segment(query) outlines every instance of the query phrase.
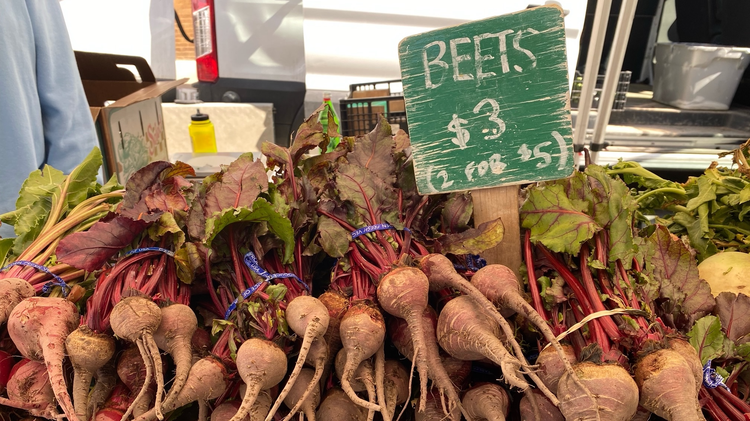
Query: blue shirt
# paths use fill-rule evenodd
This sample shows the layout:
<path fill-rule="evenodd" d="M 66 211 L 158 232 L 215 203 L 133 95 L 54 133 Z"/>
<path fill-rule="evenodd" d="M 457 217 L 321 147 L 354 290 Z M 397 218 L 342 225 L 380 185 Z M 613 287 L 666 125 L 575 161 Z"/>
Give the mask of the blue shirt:
<path fill-rule="evenodd" d="M 98 143 L 97 137 L 80 78 L 61 9 L 58 0 L 4 0 L 0 17 L 0 214 L 13 210 L 22 183 L 31 172 L 47 164 L 68 174 Z M 3 224 L 0 228 L 0 237 L 14 237 L 12 227 Z"/>

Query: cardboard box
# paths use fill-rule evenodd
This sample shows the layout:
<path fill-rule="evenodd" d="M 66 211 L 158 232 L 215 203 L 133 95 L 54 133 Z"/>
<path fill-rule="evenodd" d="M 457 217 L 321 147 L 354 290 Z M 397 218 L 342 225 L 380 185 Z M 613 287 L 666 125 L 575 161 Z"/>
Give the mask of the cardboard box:
<path fill-rule="evenodd" d="M 351 92 L 350 98 L 354 99 L 367 98 L 372 98 L 394 96 L 388 89 L 375 89 L 373 90 L 356 90 Z M 388 101 L 388 113 L 392 113 L 405 112 L 405 104 L 403 99 L 398 100 L 394 100 Z"/>
<path fill-rule="evenodd" d="M 169 159 L 161 102 L 161 95 L 185 82 L 189 79 L 157 82 L 146 60 L 140 57 L 82 52 L 75 52 L 78 67 L 84 89 L 98 132 L 105 162 L 104 169 L 106 178 L 116 174 L 120 183 L 124 184 L 132 173 L 153 161 Z M 138 78 L 132 71 L 128 69 L 137 70 Z"/>

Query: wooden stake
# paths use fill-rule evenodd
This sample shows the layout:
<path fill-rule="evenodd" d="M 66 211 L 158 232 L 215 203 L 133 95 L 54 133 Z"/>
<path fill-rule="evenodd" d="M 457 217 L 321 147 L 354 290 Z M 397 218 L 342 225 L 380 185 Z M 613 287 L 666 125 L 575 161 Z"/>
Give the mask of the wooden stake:
<path fill-rule="evenodd" d="M 519 216 L 519 203 L 518 198 L 519 186 L 504 186 L 492 188 L 475 190 L 471 191 L 474 208 L 474 221 L 475 227 L 484 222 L 500 217 L 504 226 L 504 236 L 501 244 L 481 254 L 489 264 L 502 264 L 512 269 L 520 279 L 519 269 L 521 264 L 521 240 Z"/>

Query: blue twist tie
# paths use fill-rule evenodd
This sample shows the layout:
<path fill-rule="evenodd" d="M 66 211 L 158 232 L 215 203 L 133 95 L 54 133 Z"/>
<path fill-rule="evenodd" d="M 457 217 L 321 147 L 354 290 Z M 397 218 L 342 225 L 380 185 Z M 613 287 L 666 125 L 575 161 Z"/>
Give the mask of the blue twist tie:
<path fill-rule="evenodd" d="M 729 389 L 724 382 L 724 378 L 711 367 L 712 360 L 708 360 L 706 364 L 703 368 L 703 384 L 705 387 L 713 389 L 719 387 L 719 386 L 729 391 Z"/>
<path fill-rule="evenodd" d="M 17 261 L 9 264 L 0 269 L 0 271 L 4 271 L 14 266 L 28 266 L 52 276 L 54 280 L 46 283 L 42 289 L 43 293 L 49 293 L 53 286 L 60 286 L 64 297 L 68 296 L 70 288 L 62 278 L 55 274 L 54 274 L 45 266 L 34 263 L 30 261 Z"/>
<path fill-rule="evenodd" d="M 274 279 L 285 278 L 293 278 L 309 292 L 310 292 L 309 286 L 293 273 L 281 273 L 271 274 L 260 266 L 258 259 L 252 251 L 249 251 L 244 257 L 244 263 L 255 273 L 264 279 L 264 281 L 258 283 L 242 292 L 241 295 L 243 299 L 247 299 L 254 293 L 264 284 Z M 239 303 L 239 296 L 229 306 L 225 314 L 225 320 L 227 320 L 231 314 L 236 308 Z"/>
<path fill-rule="evenodd" d="M 486 266 L 487 264 L 486 260 L 478 255 L 466 254 L 467 265 L 470 270 L 475 272 L 482 268 Z"/>
<path fill-rule="evenodd" d="M 138 248 L 131 250 L 126 253 L 126 256 L 130 256 L 132 255 L 150 251 L 156 251 L 164 253 L 171 257 L 175 257 L 175 253 L 172 251 L 164 248 L 158 247 L 145 247 L 141 248 Z"/>
<path fill-rule="evenodd" d="M 486 260 L 478 255 L 466 254 L 465 258 L 467 266 L 456 264 L 453 265 L 456 270 L 464 271 L 469 270 L 475 272 L 487 265 Z"/>
<path fill-rule="evenodd" d="M 262 281 L 249 288 L 245 290 L 241 293 L 241 297 L 244 299 L 248 298 L 259 289 L 262 285 L 266 283 L 266 281 Z M 236 308 L 239 302 L 239 296 L 231 303 L 226 312 L 224 319 L 227 321 L 231 314 Z"/>
<path fill-rule="evenodd" d="M 352 240 L 353 240 L 362 235 L 378 231 L 388 230 L 391 229 L 395 229 L 393 226 L 387 223 L 380 223 L 382 224 L 377 224 L 364 227 L 351 232 Z M 404 228 L 405 231 L 409 231 L 408 228 Z"/>
<path fill-rule="evenodd" d="M 281 273 L 271 274 L 264 269 L 260 266 L 257 258 L 251 250 L 244 257 L 244 261 L 247 266 L 255 273 L 263 278 L 267 281 L 275 279 L 286 278 L 294 278 L 298 283 L 304 287 L 306 291 L 310 292 L 309 286 L 293 273 Z"/>

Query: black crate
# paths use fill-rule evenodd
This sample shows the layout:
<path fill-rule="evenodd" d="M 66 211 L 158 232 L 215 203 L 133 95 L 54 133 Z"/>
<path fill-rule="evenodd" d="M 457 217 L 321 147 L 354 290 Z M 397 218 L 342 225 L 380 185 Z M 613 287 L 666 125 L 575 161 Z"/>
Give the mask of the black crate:
<path fill-rule="evenodd" d="M 340 101 L 340 128 L 343 136 L 359 136 L 369 133 L 376 125 L 380 115 L 384 116 L 391 125 L 396 125 L 408 133 L 408 128 L 404 104 L 404 98 L 402 93 L 394 89 L 396 84 L 401 84 L 400 80 L 385 81 L 350 85 L 350 91 L 349 98 Z"/>

